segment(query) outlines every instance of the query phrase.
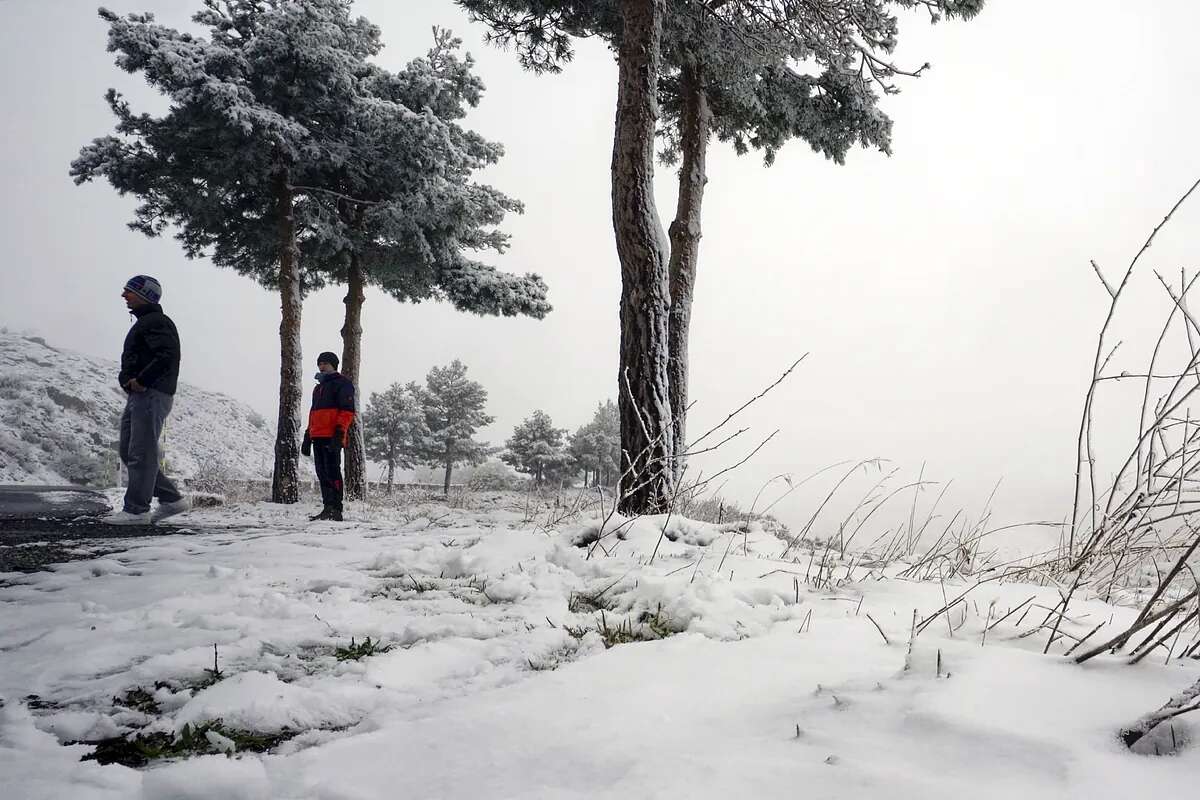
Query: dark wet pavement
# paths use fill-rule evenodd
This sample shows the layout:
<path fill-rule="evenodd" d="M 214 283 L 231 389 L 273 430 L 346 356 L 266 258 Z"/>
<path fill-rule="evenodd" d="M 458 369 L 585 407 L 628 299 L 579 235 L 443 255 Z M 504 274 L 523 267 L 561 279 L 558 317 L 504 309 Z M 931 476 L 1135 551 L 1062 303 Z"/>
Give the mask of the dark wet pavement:
<path fill-rule="evenodd" d="M 100 521 L 100 517 L 109 511 L 109 505 L 103 493 L 71 486 L 0 485 L 0 572 L 31 572 L 45 569 L 48 565 L 87 558 L 123 550 L 125 541 L 136 538 L 183 532 L 179 529 L 148 526 L 110 526 Z"/>
<path fill-rule="evenodd" d="M 93 490 L 75 486 L 0 485 L 0 521 L 33 520 L 69 520 L 86 516 L 97 516 L 108 512 L 110 507 L 104 494 Z"/>

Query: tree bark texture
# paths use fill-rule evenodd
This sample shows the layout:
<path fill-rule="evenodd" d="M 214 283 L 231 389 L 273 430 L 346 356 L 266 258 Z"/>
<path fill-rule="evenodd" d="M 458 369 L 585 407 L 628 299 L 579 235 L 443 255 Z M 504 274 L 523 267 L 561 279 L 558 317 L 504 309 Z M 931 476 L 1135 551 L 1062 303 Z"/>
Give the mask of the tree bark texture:
<path fill-rule="evenodd" d="M 350 379 L 356 389 L 356 410 L 360 410 L 362 406 L 360 394 L 362 325 L 361 321 L 362 307 L 365 300 L 365 277 L 357 254 L 351 253 L 349 258 L 347 294 L 344 299 L 345 307 L 344 325 L 340 331 L 343 343 L 340 367 L 342 373 Z M 345 491 L 347 499 L 362 500 L 366 498 L 366 460 L 363 427 L 357 414 L 349 432 L 349 442 L 345 452 Z"/>
<path fill-rule="evenodd" d="M 453 467 L 453 462 L 447 462 L 445 466 L 444 481 L 444 495 L 448 497 L 451 482 L 451 478 Z"/>
<path fill-rule="evenodd" d="M 673 426 L 668 373 L 670 296 L 667 243 L 654 202 L 653 186 L 655 133 L 658 113 L 657 88 L 664 0 L 620 0 L 623 28 L 618 59 L 619 78 L 612 164 L 613 223 L 622 276 L 620 365 L 618 376 L 622 455 L 620 511 L 631 514 L 654 513 L 665 509 L 673 495 Z"/>
<path fill-rule="evenodd" d="M 301 416 L 301 355 L 300 336 L 302 309 L 302 297 L 298 251 L 296 245 L 292 195 L 286 171 L 280 171 L 275 178 L 275 190 L 279 227 L 280 260 L 278 285 L 281 299 L 280 352 L 281 359 L 278 419 L 272 487 L 272 503 L 296 503 L 299 499 L 299 441 L 302 433 Z"/>
<path fill-rule="evenodd" d="M 689 395 L 689 331 L 701 233 L 701 213 L 704 190 L 707 182 L 706 159 L 712 116 L 701 66 L 692 59 L 682 65 L 680 77 L 682 100 L 681 137 L 682 146 L 676 215 L 669 229 L 671 248 L 669 265 L 670 287 L 669 350 L 668 374 L 673 420 L 673 479 L 680 482 L 686 464 L 686 420 Z"/>

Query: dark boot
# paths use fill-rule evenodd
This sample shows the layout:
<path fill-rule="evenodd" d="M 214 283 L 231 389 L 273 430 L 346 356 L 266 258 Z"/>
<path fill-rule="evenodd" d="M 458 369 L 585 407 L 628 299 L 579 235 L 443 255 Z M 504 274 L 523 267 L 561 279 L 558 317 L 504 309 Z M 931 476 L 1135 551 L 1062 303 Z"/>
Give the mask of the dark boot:
<path fill-rule="evenodd" d="M 335 508 L 329 510 L 329 516 L 325 518 L 332 521 L 343 522 L 343 514 L 341 510 Z"/>
<path fill-rule="evenodd" d="M 330 506 L 325 506 L 321 512 L 316 515 L 309 518 L 310 521 L 317 521 L 328 520 L 332 518 L 331 515 L 336 512 Z M 338 513 L 338 518 L 340 521 L 340 513 Z"/>

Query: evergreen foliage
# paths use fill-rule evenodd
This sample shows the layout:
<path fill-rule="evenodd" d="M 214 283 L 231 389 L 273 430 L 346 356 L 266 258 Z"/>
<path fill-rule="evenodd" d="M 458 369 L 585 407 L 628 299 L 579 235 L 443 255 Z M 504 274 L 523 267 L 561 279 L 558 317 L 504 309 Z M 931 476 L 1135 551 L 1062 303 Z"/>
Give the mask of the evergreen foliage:
<path fill-rule="evenodd" d="M 433 367 L 428 374 L 422 394 L 422 399 L 428 433 L 419 450 L 419 456 L 424 463 L 444 468 L 444 490 L 448 495 L 453 467 L 462 464 L 476 465 L 485 462 L 490 452 L 489 444 L 473 439 L 478 429 L 493 422 L 494 418 L 486 413 L 487 392 L 482 385 L 467 378 L 467 367 L 456 358 L 452 363 L 444 367 Z"/>
<path fill-rule="evenodd" d="M 506 441 L 506 449 L 501 456 L 502 460 L 519 471 L 530 475 L 536 485 L 540 486 L 547 481 L 565 477 L 571 460 L 564 448 L 565 429 L 554 428 L 551 418 L 545 411 L 537 410 L 513 430 L 513 436 Z"/>
<path fill-rule="evenodd" d="M 424 443 L 429 435 L 422 399 L 423 388 L 411 382 L 406 385 L 394 383 L 382 392 L 371 392 L 363 418 L 366 456 L 387 466 L 387 493 L 392 493 L 395 469 L 409 469 L 417 463 Z"/>
<path fill-rule="evenodd" d="M 577 429 L 569 438 L 568 449 L 574 471 L 583 473 L 585 485 L 612 486 L 617 482 L 621 460 L 620 422 L 616 403 L 610 399 L 598 406 L 591 421 Z"/>
<path fill-rule="evenodd" d="M 122 70 L 140 74 L 170 102 L 164 115 L 137 113 L 115 89 L 105 95 L 117 121 L 115 135 L 102 136 L 83 148 L 70 170 L 77 184 L 104 177 L 121 195 L 133 194 L 138 200 L 131 228 L 153 237 L 173 228 L 188 258 L 204 257 L 280 291 L 282 304 L 280 409 L 276 458 L 275 500 L 296 500 L 300 404 L 300 324 L 302 295 L 329 282 L 349 284 L 344 362 L 357 381 L 362 286 L 374 285 L 399 300 L 446 299 L 459 309 L 481 314 L 544 316 L 549 310 L 544 282 L 536 275 L 512 276 L 465 256 L 466 251 L 504 250 L 508 238 L 493 227 L 520 204 L 490 187 L 472 182 L 473 171 L 496 162 L 503 149 L 459 125 L 468 107 L 478 104 L 484 85 L 471 71 L 471 60 L 456 55 L 461 42 L 438 30 L 430 53 L 394 74 L 371 61 L 382 49 L 380 30 L 364 18 L 351 16 L 351 0 L 206 0 L 193 20 L 208 36 L 162 27 L 149 13 L 121 16 L 102 8 L 99 13 L 109 26 L 108 47 Z"/>

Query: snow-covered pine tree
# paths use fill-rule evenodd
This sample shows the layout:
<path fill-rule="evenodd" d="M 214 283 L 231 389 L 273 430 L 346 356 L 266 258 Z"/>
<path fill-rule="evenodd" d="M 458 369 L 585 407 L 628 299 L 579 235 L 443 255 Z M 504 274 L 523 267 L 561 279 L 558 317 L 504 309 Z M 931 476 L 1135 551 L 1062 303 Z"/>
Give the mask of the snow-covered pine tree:
<path fill-rule="evenodd" d="M 405 385 L 394 383 L 382 392 L 371 393 L 362 419 L 365 455 L 374 461 L 384 463 L 387 468 L 386 494 L 392 494 L 395 469 L 409 469 L 418 462 L 423 444 L 429 436 L 422 399 L 423 387 L 411 382 Z"/>
<path fill-rule="evenodd" d="M 537 274 L 511 275 L 467 257 L 466 250 L 505 251 L 509 237 L 495 229 L 507 212 L 521 211 L 521 204 L 489 186 L 471 181 L 474 171 L 498 161 L 504 149 L 459 124 L 469 108 L 478 105 L 485 87 L 472 70 L 473 59 L 457 55 L 462 42 L 443 30 L 435 29 L 433 49 L 395 74 L 366 61 L 357 66 L 356 89 L 345 136 L 347 156 L 337 176 L 337 192 L 321 195 L 330 231 L 343 231 L 343 236 L 312 238 L 313 253 L 305 252 L 310 270 L 319 270 L 327 280 L 347 285 L 341 368 L 356 384 L 361 382 L 361 312 L 367 286 L 374 286 L 403 303 L 443 298 L 462 311 L 488 315 L 544 317 L 550 311 L 544 282 Z M 361 498 L 365 490 L 363 441 L 356 425 L 346 456 L 346 488 L 348 497 Z"/>
<path fill-rule="evenodd" d="M 578 429 L 571 435 L 568 444 L 568 452 L 571 457 L 574 471 L 583 473 L 584 486 L 613 486 L 616 482 L 621 461 L 620 420 L 616 404 L 610 399 L 598 406 L 591 421 Z"/>
<path fill-rule="evenodd" d="M 461 464 L 480 465 L 487 459 L 490 449 L 488 445 L 473 438 L 478 429 L 493 422 L 494 418 L 484 412 L 488 394 L 482 385 L 467 378 L 467 367 L 456 358 L 450 365 L 432 368 L 427 376 L 422 398 L 429 433 L 419 450 L 421 460 L 429 465 L 444 468 L 444 493 L 448 495 L 454 466 Z"/>
<path fill-rule="evenodd" d="M 564 477 L 571 459 L 564 447 L 564 436 L 567 430 L 554 427 L 551 417 L 543 410 L 536 410 L 513 430 L 513 435 L 505 443 L 506 450 L 500 455 L 502 460 L 519 471 L 530 475 L 537 486 L 543 485 L 546 481 Z"/>
<path fill-rule="evenodd" d="M 566 451 L 571 461 L 571 468 L 574 473 L 581 474 L 583 486 L 588 487 L 595 485 L 599 474 L 599 459 L 590 439 L 591 433 L 591 427 L 590 423 L 581 426 L 569 435 L 566 446 Z"/>
<path fill-rule="evenodd" d="M 618 481 L 621 462 L 621 436 L 619 411 L 615 402 L 609 399 L 598 406 L 591 423 L 593 432 L 592 445 L 596 450 L 598 467 L 597 486 L 614 486 Z"/>
<path fill-rule="evenodd" d="M 70 172 L 78 184 L 103 176 L 122 194 L 134 194 L 139 202 L 131 228 L 154 237 L 173 225 L 188 257 L 209 256 L 217 266 L 232 268 L 281 293 L 281 381 L 272 499 L 277 502 L 297 501 L 301 397 L 301 353 L 299 339 L 303 293 L 321 282 L 315 274 L 302 271 L 300 251 L 345 236 L 338 226 L 330 226 L 321 201 L 335 188 L 337 175 L 351 154 L 345 124 L 355 106 L 357 81 L 366 58 L 379 50 L 379 30 L 363 19 L 350 17 L 350 0 L 206 0 L 192 21 L 208 30 L 208 38 L 158 25 L 151 14 L 118 15 L 102 8 L 99 15 L 109 24 L 108 45 L 121 69 L 140 74 L 170 101 L 163 116 L 136 113 L 114 89 L 107 93 L 108 102 L 117 119 L 116 136 L 100 137 L 82 149 Z"/>
<path fill-rule="evenodd" d="M 690 314 L 698 260 L 707 148 L 712 136 L 732 143 L 738 152 L 761 149 L 769 165 L 785 142 L 796 137 L 839 164 L 854 144 L 889 150 L 891 121 L 878 106 L 880 94 L 894 93 L 897 76 L 918 76 L 926 67 L 906 71 L 889 60 L 898 40 L 897 10 L 918 9 L 935 22 L 944 17 L 970 18 L 981 10 L 983 0 L 578 0 L 456 0 L 476 18 L 491 26 L 494 41 L 515 47 L 524 67 L 556 73 L 573 55 L 572 38 L 599 36 L 618 53 L 618 99 L 612 176 L 614 219 L 623 280 L 621 365 L 618 373 L 623 446 L 632 459 L 660 437 L 669 439 L 641 464 L 623 465 L 621 509 L 631 512 L 654 511 L 668 503 L 670 486 L 680 478 L 686 458 L 686 421 Z M 679 166 L 676 212 L 667 244 L 652 201 L 653 160 L 644 132 L 649 121 L 657 124 L 663 141 L 662 160 Z M 665 361 L 665 382 L 658 365 Z"/>

